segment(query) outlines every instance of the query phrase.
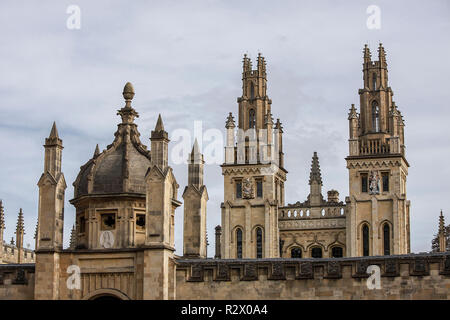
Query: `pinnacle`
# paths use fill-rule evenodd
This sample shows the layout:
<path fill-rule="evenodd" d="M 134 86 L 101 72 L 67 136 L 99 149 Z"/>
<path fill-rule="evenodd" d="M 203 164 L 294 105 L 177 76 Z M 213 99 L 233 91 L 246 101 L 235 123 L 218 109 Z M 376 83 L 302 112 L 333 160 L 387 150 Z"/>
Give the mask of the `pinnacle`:
<path fill-rule="evenodd" d="M 97 143 L 94 153 L 94 158 L 98 157 L 99 153 L 100 154 L 99 146 Z"/>
<path fill-rule="evenodd" d="M 59 139 L 58 131 L 56 125 L 56 124 L 54 121 L 53 123 L 50 135 L 49 134 L 49 138 L 57 138 Z"/>
<path fill-rule="evenodd" d="M 192 152 L 190 153 L 195 154 L 200 153 L 199 151 L 199 147 L 198 142 L 196 137 L 193 145 Z"/>
<path fill-rule="evenodd" d="M 161 114 L 159 114 L 157 122 L 155 127 L 155 131 L 164 131 L 164 127 L 162 119 Z"/>
<path fill-rule="evenodd" d="M 17 224 L 16 229 L 16 233 L 19 232 L 23 232 L 24 230 L 24 222 L 22 209 L 21 207 L 18 216 Z"/>
<path fill-rule="evenodd" d="M 234 128 L 235 126 L 234 119 L 232 113 L 230 112 L 228 116 L 226 121 L 226 125 L 225 128 Z"/>
<path fill-rule="evenodd" d="M 322 181 L 320 167 L 318 156 L 317 157 L 317 152 L 314 152 L 313 159 L 312 157 L 312 162 L 310 176 L 309 184 L 312 184 L 313 181 L 315 181 L 322 185 Z"/>

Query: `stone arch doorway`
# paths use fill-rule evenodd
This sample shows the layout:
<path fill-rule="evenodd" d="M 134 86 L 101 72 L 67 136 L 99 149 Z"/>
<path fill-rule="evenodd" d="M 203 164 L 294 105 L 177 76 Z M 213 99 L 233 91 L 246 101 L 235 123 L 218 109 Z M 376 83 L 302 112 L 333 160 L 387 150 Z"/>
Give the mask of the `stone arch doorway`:
<path fill-rule="evenodd" d="M 84 300 L 108 301 L 109 300 L 130 300 L 130 298 L 125 294 L 118 290 L 114 289 L 100 289 L 92 292 L 86 295 L 83 299 Z"/>

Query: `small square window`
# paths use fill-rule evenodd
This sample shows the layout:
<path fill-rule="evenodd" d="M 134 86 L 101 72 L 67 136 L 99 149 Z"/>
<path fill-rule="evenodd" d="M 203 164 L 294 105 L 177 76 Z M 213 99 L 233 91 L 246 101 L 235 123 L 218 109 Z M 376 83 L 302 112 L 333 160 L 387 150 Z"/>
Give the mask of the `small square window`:
<path fill-rule="evenodd" d="M 115 221 L 116 223 L 115 214 L 113 213 L 109 213 L 107 214 L 101 214 L 101 230 L 111 230 L 115 229 Z"/>

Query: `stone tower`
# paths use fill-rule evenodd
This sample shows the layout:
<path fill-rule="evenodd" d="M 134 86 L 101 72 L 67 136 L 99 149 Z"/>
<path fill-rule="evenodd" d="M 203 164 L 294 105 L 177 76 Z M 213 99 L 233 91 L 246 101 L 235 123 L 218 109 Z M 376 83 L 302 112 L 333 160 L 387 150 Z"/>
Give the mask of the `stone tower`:
<path fill-rule="evenodd" d="M 206 221 L 207 216 L 206 207 L 208 196 L 206 187 L 203 183 L 203 173 L 204 161 L 203 156 L 200 152 L 197 140 L 195 140 L 191 153 L 188 159 L 188 184 L 185 189 L 183 194 L 184 204 L 184 220 L 183 243 L 183 256 L 189 258 L 206 258 L 207 254 Z"/>
<path fill-rule="evenodd" d="M 38 183 L 39 189 L 38 224 L 36 239 L 36 268 L 35 291 L 35 299 L 56 299 L 59 295 L 59 282 L 60 276 L 59 261 L 63 243 L 64 205 L 64 196 L 66 187 L 66 183 L 61 169 L 63 145 L 58 133 L 55 122 L 53 124 L 50 135 L 45 141 L 44 148 L 45 148 L 44 171 Z"/>
<path fill-rule="evenodd" d="M 267 95 L 267 79 L 265 59 L 259 54 L 257 60 L 257 68 L 253 70 L 250 59 L 244 54 L 242 80 L 242 96 L 237 99 L 239 112 L 237 135 L 235 131 L 236 126 L 231 112 L 226 120 L 227 139 L 225 149 L 225 160 L 222 166 L 222 173 L 224 177 L 224 201 L 221 206 L 222 214 L 221 258 L 270 258 L 279 257 L 278 206 L 284 205 L 284 186 L 287 172 L 283 167 L 282 135 L 283 131 L 279 118 L 274 126 L 271 110 L 271 101 Z"/>
<path fill-rule="evenodd" d="M 22 263 L 22 259 L 23 249 L 24 246 L 23 243 L 25 231 L 24 230 L 24 221 L 22 208 L 20 208 L 18 215 L 18 217 L 15 234 L 16 234 L 16 244 L 18 251 L 17 262 L 18 264 Z"/>
<path fill-rule="evenodd" d="M 144 274 L 149 275 L 144 278 L 143 293 L 144 291 L 144 299 L 174 299 L 175 278 L 174 247 L 174 221 L 175 209 L 182 204 L 177 200 L 178 185 L 172 169 L 168 164 L 168 134 L 164 129 L 163 122 L 160 114 L 154 131 L 151 132 L 151 154 L 152 164 L 145 177 L 146 189 L 146 241 L 145 246 L 151 250 L 145 250 L 145 259 Z"/>
<path fill-rule="evenodd" d="M 410 253 L 410 204 L 406 196 L 406 181 L 409 165 L 405 157 L 404 124 L 402 116 L 395 103 L 392 99 L 393 91 L 388 85 L 388 72 L 385 51 L 381 43 L 378 49 L 378 61 L 372 61 L 370 50 L 366 45 L 364 49 L 363 75 L 364 87 L 359 90 L 360 100 L 360 113 L 353 104 L 349 113 L 349 155 L 346 159 L 349 172 L 349 196 L 346 200 L 348 208 L 347 223 L 347 251 L 349 256 L 357 256 L 403 254 Z"/>
<path fill-rule="evenodd" d="M 37 244 L 37 250 L 58 250 L 62 249 L 63 241 L 64 207 L 64 196 L 66 187 L 66 183 L 61 168 L 63 146 L 62 141 L 59 137 L 55 122 L 53 124 L 50 135 L 45 140 L 45 150 L 44 171 L 38 183 L 39 189 L 39 198 L 38 221 L 46 221 L 38 225 Z"/>

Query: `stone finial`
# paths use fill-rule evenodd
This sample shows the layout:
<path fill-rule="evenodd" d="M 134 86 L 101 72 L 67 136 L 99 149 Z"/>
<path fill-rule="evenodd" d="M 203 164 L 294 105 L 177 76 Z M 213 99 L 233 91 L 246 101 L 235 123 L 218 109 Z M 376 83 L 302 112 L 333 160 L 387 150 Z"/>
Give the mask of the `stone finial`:
<path fill-rule="evenodd" d="M 229 129 L 230 128 L 235 128 L 235 124 L 233 114 L 232 116 L 232 112 L 230 112 L 227 118 L 225 128 Z"/>
<path fill-rule="evenodd" d="M 358 115 L 354 104 L 351 104 L 351 108 L 348 110 L 350 110 L 348 116 L 348 120 L 354 119 L 359 117 L 358 116 Z"/>
<path fill-rule="evenodd" d="M 317 152 L 314 152 L 314 156 L 313 154 L 311 169 L 309 183 L 310 185 L 315 181 L 319 183 L 319 185 L 322 185 L 322 181 L 320 167 L 319 160 L 317 154 Z"/>
<path fill-rule="evenodd" d="M 140 116 L 139 115 L 131 106 L 131 102 L 135 94 L 134 89 L 131 83 L 127 82 L 123 90 L 123 96 L 125 100 L 125 105 L 122 109 L 118 110 L 117 114 L 121 116 L 122 120 L 122 124 L 131 124 L 133 123 L 135 118 Z"/>
<path fill-rule="evenodd" d="M 269 111 L 265 116 L 265 123 L 266 125 L 270 125 L 273 126 L 273 124 L 274 124 L 272 115 Z"/>
<path fill-rule="evenodd" d="M 14 246 L 15 245 L 14 238 L 15 237 L 11 237 L 11 239 L 10 244 Z"/>
<path fill-rule="evenodd" d="M 123 96 L 126 102 L 127 101 L 131 101 L 133 98 L 135 94 L 133 85 L 129 82 L 127 82 L 124 87 L 123 92 Z"/>
<path fill-rule="evenodd" d="M 283 130 L 282 123 L 281 123 L 279 118 L 278 117 L 275 125 L 275 129 L 278 129 L 280 133 L 281 132 L 282 134 Z"/>
<path fill-rule="evenodd" d="M 5 227 L 4 210 L 3 204 L 1 199 L 0 201 L 0 229 L 4 229 Z"/>

